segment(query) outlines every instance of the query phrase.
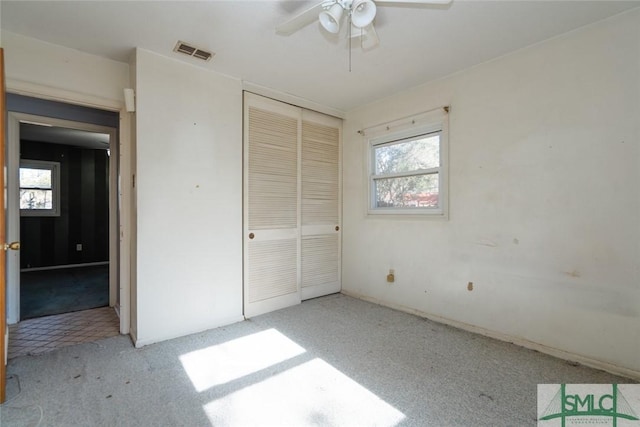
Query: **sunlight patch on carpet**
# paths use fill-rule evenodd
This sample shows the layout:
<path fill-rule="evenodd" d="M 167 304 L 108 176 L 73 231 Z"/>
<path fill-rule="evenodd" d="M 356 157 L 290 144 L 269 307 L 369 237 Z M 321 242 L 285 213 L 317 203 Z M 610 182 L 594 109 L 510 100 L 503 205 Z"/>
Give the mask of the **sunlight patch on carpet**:
<path fill-rule="evenodd" d="M 404 414 L 323 360 L 316 358 L 267 379 L 244 388 L 207 404 L 203 407 L 212 425 L 219 426 L 247 426 L 251 425 L 272 426 L 285 426 L 330 425 L 340 426 L 373 425 L 381 427 L 393 427 L 405 418 Z"/>
<path fill-rule="evenodd" d="M 259 371 L 304 353 L 306 350 L 273 328 L 264 331 L 192 352 L 180 356 L 180 360 L 196 391 L 201 392 L 215 386 L 221 385 Z"/>

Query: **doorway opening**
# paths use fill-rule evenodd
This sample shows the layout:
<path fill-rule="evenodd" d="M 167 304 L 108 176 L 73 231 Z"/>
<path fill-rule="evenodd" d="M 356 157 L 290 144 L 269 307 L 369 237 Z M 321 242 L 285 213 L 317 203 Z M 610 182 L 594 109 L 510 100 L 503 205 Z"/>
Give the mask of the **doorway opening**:
<path fill-rule="evenodd" d="M 55 126 L 45 126 L 22 121 L 20 125 L 19 195 L 20 221 L 20 320 L 109 306 L 109 173 L 110 151 L 109 134 Z"/>
<path fill-rule="evenodd" d="M 9 126 L 7 199 L 8 203 L 8 233 L 21 242 L 21 249 L 7 259 L 8 290 L 7 307 L 8 319 L 15 336 L 9 335 L 9 347 L 15 348 L 16 341 L 21 341 L 19 347 L 33 347 L 33 342 L 23 342 L 30 335 L 20 332 L 26 328 L 27 332 L 46 331 L 51 341 L 42 340 L 42 347 L 29 352 L 34 355 L 44 349 L 57 348 L 53 341 L 68 342 L 70 336 L 87 338 L 92 335 L 85 332 L 95 326 L 92 315 L 100 317 L 119 330 L 116 310 L 120 300 L 118 281 L 118 157 L 117 128 L 9 111 Z M 70 314 L 87 310 L 80 321 Z M 109 312 L 100 311 L 100 307 L 106 307 Z"/>

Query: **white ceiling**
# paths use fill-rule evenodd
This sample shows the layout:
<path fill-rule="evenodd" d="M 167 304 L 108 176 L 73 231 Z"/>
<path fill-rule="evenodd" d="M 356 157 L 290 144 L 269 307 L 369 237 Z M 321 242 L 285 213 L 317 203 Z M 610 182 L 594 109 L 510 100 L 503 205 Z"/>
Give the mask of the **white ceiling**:
<path fill-rule="evenodd" d="M 67 128 L 44 125 L 39 125 L 28 123 L 20 123 L 20 139 L 30 141 L 60 144 L 78 146 L 85 148 L 100 149 L 109 149 L 109 135 L 100 133 Z"/>
<path fill-rule="evenodd" d="M 379 6 L 375 22 L 381 42 L 380 47 L 364 52 L 358 46 L 351 49 L 351 73 L 349 69 L 349 52 L 345 31 L 338 37 L 329 35 L 315 22 L 290 36 L 276 35 L 274 27 L 317 2 L 311 1 L 16 1 L 1 0 L 1 26 L 5 30 L 125 62 L 134 47 L 140 47 L 202 67 L 344 111 L 409 88 L 450 74 L 635 7 L 640 7 L 640 1 L 500 1 L 456 0 L 449 6 Z M 216 53 L 212 61 L 205 63 L 171 51 L 179 39 Z"/>

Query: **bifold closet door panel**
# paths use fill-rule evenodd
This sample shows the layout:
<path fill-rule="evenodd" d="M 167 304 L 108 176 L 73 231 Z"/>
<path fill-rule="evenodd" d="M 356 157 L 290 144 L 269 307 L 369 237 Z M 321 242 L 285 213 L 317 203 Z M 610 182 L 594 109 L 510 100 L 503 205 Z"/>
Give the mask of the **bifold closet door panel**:
<path fill-rule="evenodd" d="M 244 288 L 245 316 L 249 317 L 300 303 L 300 204 L 299 197 L 301 109 L 245 93 L 245 142 L 244 189 L 245 203 L 244 216 L 245 261 Z"/>
<path fill-rule="evenodd" d="M 341 257 L 341 140 L 341 120 L 314 112 L 304 111 L 302 125 L 302 158 L 301 179 L 302 183 L 301 200 L 301 237 L 302 241 L 301 248 L 302 267 L 301 290 L 303 300 L 341 291 L 340 261 Z"/>

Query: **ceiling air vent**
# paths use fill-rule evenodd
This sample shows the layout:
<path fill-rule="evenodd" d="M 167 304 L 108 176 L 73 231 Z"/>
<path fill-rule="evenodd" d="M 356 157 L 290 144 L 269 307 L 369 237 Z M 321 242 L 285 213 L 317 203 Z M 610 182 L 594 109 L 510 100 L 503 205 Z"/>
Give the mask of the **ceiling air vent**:
<path fill-rule="evenodd" d="M 205 61 L 209 61 L 215 54 L 198 48 L 181 41 L 178 41 L 173 51 L 188 55 Z"/>
<path fill-rule="evenodd" d="M 200 49 L 196 49 L 196 50 L 193 54 L 194 57 L 197 58 L 207 61 L 211 59 L 213 55 L 212 53 Z"/>

